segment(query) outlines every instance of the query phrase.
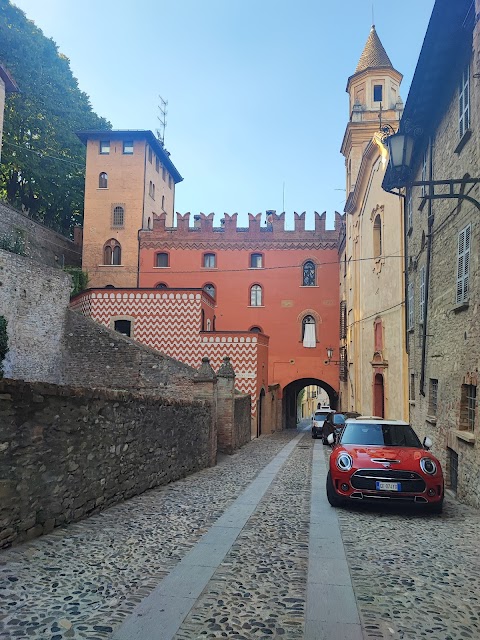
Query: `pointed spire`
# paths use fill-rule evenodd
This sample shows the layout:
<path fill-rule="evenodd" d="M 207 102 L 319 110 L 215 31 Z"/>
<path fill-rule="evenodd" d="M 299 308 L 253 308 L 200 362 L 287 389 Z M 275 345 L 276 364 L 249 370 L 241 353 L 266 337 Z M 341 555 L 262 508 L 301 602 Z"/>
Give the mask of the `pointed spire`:
<path fill-rule="evenodd" d="M 360 57 L 355 73 L 363 71 L 369 68 L 387 67 L 394 68 L 376 32 L 375 25 L 372 25 L 368 38 L 363 51 Z"/>

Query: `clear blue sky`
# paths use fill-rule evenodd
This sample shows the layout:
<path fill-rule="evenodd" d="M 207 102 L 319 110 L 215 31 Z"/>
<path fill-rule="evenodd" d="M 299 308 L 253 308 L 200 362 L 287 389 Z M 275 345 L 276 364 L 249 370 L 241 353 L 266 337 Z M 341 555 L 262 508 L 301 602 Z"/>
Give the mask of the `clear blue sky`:
<path fill-rule="evenodd" d="M 120 129 L 157 129 L 158 94 L 169 100 L 165 144 L 185 181 L 177 185 L 175 209 L 180 212 L 215 212 L 216 225 L 224 213 L 239 213 L 239 224 L 247 225 L 247 214 L 272 209 L 281 212 L 284 188 L 287 228 L 293 226 L 293 211 L 307 211 L 307 227 L 313 228 L 313 211 L 328 211 L 328 224 L 332 224 L 334 211 L 343 212 L 345 193 L 344 160 L 339 151 L 348 117 L 347 77 L 353 74 L 372 24 L 372 0 L 70 0 L 12 0 L 68 57 L 81 89 L 89 95 L 94 110 Z M 395 3 L 373 0 L 376 30 L 395 68 L 404 75 L 401 94 L 405 100 L 435 0 L 404 0 Z"/>

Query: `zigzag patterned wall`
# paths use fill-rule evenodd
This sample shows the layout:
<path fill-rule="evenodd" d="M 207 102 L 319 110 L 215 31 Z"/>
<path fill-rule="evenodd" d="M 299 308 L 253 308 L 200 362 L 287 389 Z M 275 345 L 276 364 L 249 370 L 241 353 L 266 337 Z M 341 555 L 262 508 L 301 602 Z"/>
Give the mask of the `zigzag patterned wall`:
<path fill-rule="evenodd" d="M 219 369 L 224 356 L 229 356 L 236 375 L 235 387 L 240 391 L 251 395 L 252 407 L 252 416 L 256 414 L 257 391 L 258 341 L 256 336 L 245 336 L 243 332 L 238 335 L 217 333 L 210 335 L 200 334 L 201 320 L 202 297 L 200 293 L 176 292 L 170 291 L 158 292 L 124 292 L 118 291 L 87 292 L 78 297 L 72 302 L 71 307 L 76 310 L 110 328 L 112 319 L 127 318 L 133 321 L 133 338 L 142 343 L 195 368 L 200 367 L 202 356 L 208 356 L 214 371 Z"/>

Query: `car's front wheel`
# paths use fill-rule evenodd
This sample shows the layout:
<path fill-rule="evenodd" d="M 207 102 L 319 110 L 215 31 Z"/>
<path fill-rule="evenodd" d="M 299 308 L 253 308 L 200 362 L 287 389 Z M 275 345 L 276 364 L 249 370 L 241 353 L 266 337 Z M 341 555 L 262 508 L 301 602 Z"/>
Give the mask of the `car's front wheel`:
<path fill-rule="evenodd" d="M 436 514 L 441 514 L 443 510 L 443 499 L 438 502 L 432 503 L 427 506 L 427 509 L 429 513 Z"/>
<path fill-rule="evenodd" d="M 342 506 L 344 501 L 337 493 L 334 487 L 330 471 L 329 471 L 327 475 L 326 485 L 327 499 L 331 506 L 336 507 Z"/>

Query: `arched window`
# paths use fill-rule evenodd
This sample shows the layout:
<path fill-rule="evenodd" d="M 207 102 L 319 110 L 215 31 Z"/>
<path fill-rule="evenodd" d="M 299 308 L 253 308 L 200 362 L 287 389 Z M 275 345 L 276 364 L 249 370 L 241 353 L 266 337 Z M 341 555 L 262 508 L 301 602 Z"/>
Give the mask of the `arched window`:
<path fill-rule="evenodd" d="M 263 255 L 259 253 L 252 253 L 250 256 L 250 268 L 262 268 L 263 266 Z"/>
<path fill-rule="evenodd" d="M 211 320 L 209 319 L 207 319 L 206 328 L 207 331 L 211 331 Z"/>
<path fill-rule="evenodd" d="M 161 252 L 163 253 L 157 253 L 156 255 L 155 266 L 158 267 L 169 267 L 169 254 L 167 253 Z"/>
<path fill-rule="evenodd" d="M 207 284 L 203 287 L 204 291 L 210 295 L 213 299 L 216 299 L 216 289 L 214 285 L 210 283 L 208 284 Z"/>
<path fill-rule="evenodd" d="M 125 212 L 123 207 L 121 206 L 115 206 L 113 210 L 113 215 L 112 226 L 115 227 L 123 227 L 124 225 Z"/>
<path fill-rule="evenodd" d="M 160 289 L 164 289 L 168 288 L 168 285 L 166 283 L 162 282 L 155 284 L 155 288 Z"/>
<path fill-rule="evenodd" d="M 151 230 L 149 229 L 153 228 L 151 226 L 151 217 L 148 217 L 147 225 L 147 229 Z"/>
<path fill-rule="evenodd" d="M 162 210 L 164 210 L 165 201 L 165 197 L 166 196 L 162 195 L 162 200 L 161 207 L 162 205 Z"/>
<path fill-rule="evenodd" d="M 382 256 L 382 235 L 381 218 L 379 214 L 377 214 L 374 221 L 373 234 L 373 239 L 374 257 L 376 258 Z"/>
<path fill-rule="evenodd" d="M 104 265 L 121 265 L 121 245 L 116 240 L 112 238 L 104 245 Z"/>
<path fill-rule="evenodd" d="M 256 284 L 251 287 L 250 292 L 250 306 L 262 306 L 262 288 L 260 285 Z"/>
<path fill-rule="evenodd" d="M 316 347 L 316 325 L 314 317 L 311 315 L 306 315 L 302 321 L 302 338 L 303 346 L 307 348 L 312 348 Z"/>
<path fill-rule="evenodd" d="M 152 198 L 155 199 L 155 185 L 156 184 L 152 183 Z"/>
<path fill-rule="evenodd" d="M 315 265 L 313 261 L 306 261 L 303 266 L 303 286 L 315 286 L 316 282 L 316 269 Z"/>
<path fill-rule="evenodd" d="M 261 327 L 257 326 L 254 326 L 249 329 L 249 332 L 258 333 L 263 333 L 263 331 Z"/>
<path fill-rule="evenodd" d="M 100 189 L 104 189 L 108 188 L 108 177 L 107 173 L 103 172 L 102 171 L 99 175 L 99 187 Z"/>

